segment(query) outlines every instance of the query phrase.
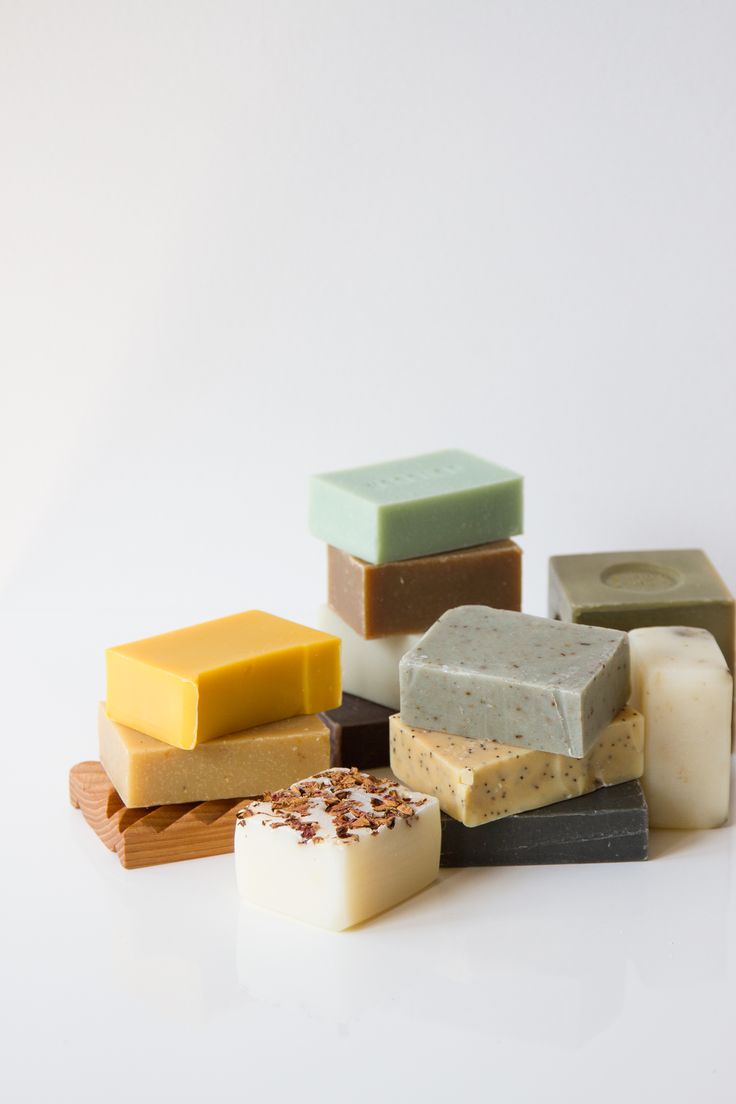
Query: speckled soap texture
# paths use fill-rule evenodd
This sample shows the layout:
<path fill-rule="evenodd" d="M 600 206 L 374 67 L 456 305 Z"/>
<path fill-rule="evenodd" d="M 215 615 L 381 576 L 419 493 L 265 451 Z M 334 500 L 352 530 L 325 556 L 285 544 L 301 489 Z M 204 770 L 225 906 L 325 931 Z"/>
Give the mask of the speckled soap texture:
<path fill-rule="evenodd" d="M 468 827 L 474 827 L 526 811 L 574 798 L 602 787 L 613 786 L 639 778 L 644 770 L 644 717 L 628 707 L 621 711 L 599 736 L 585 757 L 579 758 L 503 745 L 493 740 L 480 740 L 409 726 L 398 716 L 391 716 L 391 770 L 405 784 L 437 797 L 442 811 L 456 818 Z"/>
<path fill-rule="evenodd" d="M 517 473 L 461 450 L 445 450 L 409 458 L 312 476 L 309 491 L 309 527 L 312 534 L 332 546 L 373 564 L 409 559 L 510 538 L 522 532 L 522 477 Z"/>
<path fill-rule="evenodd" d="M 571 624 L 480 606 L 462 606 L 446 612 L 400 661 L 400 708 L 403 721 L 412 726 L 579 758 L 585 755 L 599 735 L 628 700 L 630 689 L 629 645 L 625 632 Z"/>

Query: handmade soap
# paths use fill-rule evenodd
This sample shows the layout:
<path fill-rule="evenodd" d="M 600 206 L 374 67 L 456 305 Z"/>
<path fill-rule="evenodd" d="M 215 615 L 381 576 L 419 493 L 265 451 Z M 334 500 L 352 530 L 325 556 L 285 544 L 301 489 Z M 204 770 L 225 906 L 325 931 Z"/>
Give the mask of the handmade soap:
<path fill-rule="evenodd" d="M 357 767 L 364 770 L 387 766 L 389 762 L 389 719 L 392 709 L 345 692 L 341 706 L 336 709 L 320 714 L 330 733 L 330 766 Z"/>
<path fill-rule="evenodd" d="M 437 797 L 442 811 L 471 827 L 585 794 L 602 786 L 616 785 L 640 777 L 644 768 L 644 724 L 641 715 L 628 708 L 621 711 L 600 735 L 584 758 L 573 759 L 567 756 L 509 746 L 490 740 L 481 740 L 413 727 L 404 722 L 399 715 L 390 719 L 391 769 L 401 782 Z"/>
<path fill-rule="evenodd" d="M 651 827 L 659 828 L 692 829 L 718 827 L 727 821 L 729 808 L 731 725 L 733 682 L 722 653 L 711 634 L 704 629 L 689 627 L 652 627 L 633 630 L 630 634 L 632 673 L 632 704 L 644 714 L 647 733 L 646 757 L 643 784 L 649 806 Z"/>
<path fill-rule="evenodd" d="M 395 635 L 368 641 L 349 626 L 327 604 L 318 608 L 317 623 L 325 632 L 340 638 L 342 642 L 342 679 L 344 691 L 395 710 L 399 708 L 399 663 L 403 654 L 418 643 L 420 634 Z"/>
<path fill-rule="evenodd" d="M 648 856 L 648 826 L 646 801 L 639 781 L 601 788 L 586 795 L 470 828 L 447 814 L 442 814 L 442 845 L 440 865 L 446 867 L 496 866 L 643 861 Z"/>
<path fill-rule="evenodd" d="M 370 639 L 396 633 L 424 632 L 448 609 L 459 605 L 476 604 L 519 611 L 521 607 L 521 549 L 513 541 L 504 540 L 469 548 L 406 560 L 374 565 L 333 547 L 328 547 L 328 603 L 361 636 Z"/>
<path fill-rule="evenodd" d="M 522 532 L 522 476 L 461 450 L 446 450 L 410 458 L 313 476 L 310 482 L 309 523 L 312 534 L 329 544 L 371 563 L 402 560 L 508 538 Z"/>
<path fill-rule="evenodd" d="M 100 704 L 98 726 L 100 760 L 126 806 L 131 808 L 256 795 L 288 785 L 300 778 L 327 768 L 330 764 L 330 736 L 328 728 L 319 716 L 299 716 L 260 726 L 204 743 L 189 751 L 173 747 L 112 720 Z"/>
<path fill-rule="evenodd" d="M 341 703 L 339 640 L 324 633 L 260 611 L 253 610 L 113 648 L 107 650 L 107 713 L 112 719 L 173 746 L 189 750 L 199 743 L 275 720 L 324 711 Z"/>
<path fill-rule="evenodd" d="M 625 630 L 658 625 L 687 625 L 707 629 L 716 639 L 732 671 L 734 667 L 734 599 L 705 553 L 698 549 L 643 551 L 557 556 L 551 558 L 549 570 L 549 615 L 563 620 Z"/>
<path fill-rule="evenodd" d="M 233 851 L 233 837 L 236 814 L 244 805 L 243 798 L 160 806 L 143 809 L 126 809 L 100 762 L 77 763 L 71 770 L 69 780 L 71 805 L 81 810 L 86 821 L 108 849 L 116 853 L 122 866 L 126 868 L 137 868 L 229 853 Z"/>
<path fill-rule="evenodd" d="M 252 803 L 238 814 L 235 833 L 235 849 L 238 886 L 242 899 L 319 926 L 342 931 L 399 903 L 430 884 L 438 874 L 440 847 L 440 815 L 436 799 L 360 772 L 335 768 L 271 794 L 268 801 Z"/>
<path fill-rule="evenodd" d="M 582 757 L 626 702 L 629 694 L 628 636 L 615 630 L 575 625 L 479 606 L 467 606 L 447 611 L 400 662 L 401 717 L 408 725 L 481 739 L 494 739 L 506 745 Z"/>

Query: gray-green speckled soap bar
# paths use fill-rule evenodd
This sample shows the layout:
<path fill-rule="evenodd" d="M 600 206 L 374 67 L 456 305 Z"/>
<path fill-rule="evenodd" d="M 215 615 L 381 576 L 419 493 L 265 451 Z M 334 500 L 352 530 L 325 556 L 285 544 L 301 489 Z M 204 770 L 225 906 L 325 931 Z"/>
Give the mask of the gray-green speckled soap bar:
<path fill-rule="evenodd" d="M 581 758 L 628 699 L 630 691 L 628 636 L 621 631 L 565 623 L 483 606 L 460 606 L 445 613 L 400 661 L 401 717 L 409 725 Z"/>

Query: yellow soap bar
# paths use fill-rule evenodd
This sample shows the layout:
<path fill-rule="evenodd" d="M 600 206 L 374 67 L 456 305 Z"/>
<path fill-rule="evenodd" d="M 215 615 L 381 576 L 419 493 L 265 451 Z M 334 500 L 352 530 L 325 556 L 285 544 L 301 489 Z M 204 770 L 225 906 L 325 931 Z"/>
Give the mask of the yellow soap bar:
<path fill-rule="evenodd" d="M 272 721 L 330 710 L 341 703 L 340 646 L 339 638 L 260 611 L 252 610 L 108 649 L 106 655 L 107 679 L 106 707 L 109 718 L 170 745 L 188 750 L 206 741 Z"/>
<path fill-rule="evenodd" d="M 101 703 L 98 724 L 100 761 L 126 807 L 133 808 L 254 796 L 287 787 L 304 777 L 327 769 L 330 764 L 330 732 L 319 716 L 298 716 L 259 726 L 205 743 L 190 751 L 173 747 L 110 719 Z"/>

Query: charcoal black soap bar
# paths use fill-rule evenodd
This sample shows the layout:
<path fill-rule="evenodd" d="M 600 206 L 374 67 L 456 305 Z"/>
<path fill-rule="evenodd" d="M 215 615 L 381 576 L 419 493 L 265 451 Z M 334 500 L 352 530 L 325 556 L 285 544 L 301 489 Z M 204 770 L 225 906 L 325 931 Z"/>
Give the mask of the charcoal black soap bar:
<path fill-rule="evenodd" d="M 363 770 L 387 766 L 389 762 L 389 718 L 395 710 L 344 692 L 341 706 L 319 715 L 330 730 L 330 766 L 357 767 Z"/>
<path fill-rule="evenodd" d="M 471 828 L 443 813 L 441 866 L 452 867 L 528 865 L 638 861 L 646 859 L 648 854 L 648 819 L 646 801 L 639 781 L 632 781 L 602 788 L 589 794 Z"/>

